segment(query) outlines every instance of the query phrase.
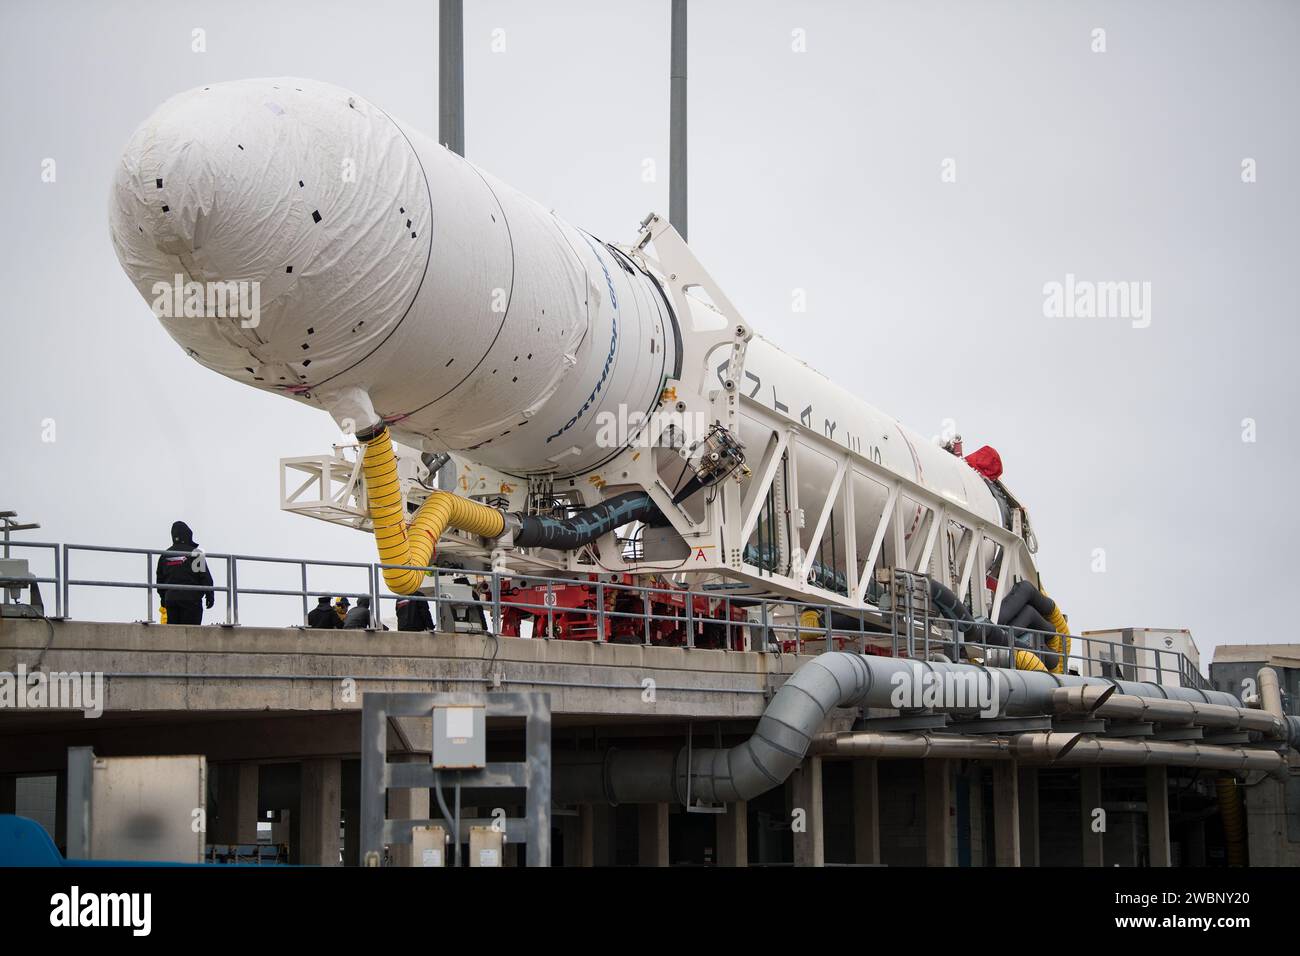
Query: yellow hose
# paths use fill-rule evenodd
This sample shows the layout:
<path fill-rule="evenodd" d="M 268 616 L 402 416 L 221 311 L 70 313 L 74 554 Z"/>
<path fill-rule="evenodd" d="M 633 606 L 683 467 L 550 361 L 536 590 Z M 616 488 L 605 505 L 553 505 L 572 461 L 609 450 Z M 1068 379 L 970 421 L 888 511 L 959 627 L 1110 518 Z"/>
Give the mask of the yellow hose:
<path fill-rule="evenodd" d="M 1056 663 L 1051 669 L 1051 673 L 1064 674 L 1071 646 L 1070 635 L 1067 621 L 1059 606 L 1054 603 L 1054 610 L 1047 618 L 1059 636 L 1048 639 L 1047 644 L 1048 649 L 1057 655 Z M 1048 596 L 1046 590 L 1041 590 L 1044 597 Z"/>
<path fill-rule="evenodd" d="M 1015 669 L 1021 670 L 1047 672 L 1047 668 L 1038 656 L 1031 652 L 1026 650 L 1021 649 L 1016 651 L 1015 662 Z"/>
<path fill-rule="evenodd" d="M 362 464 L 367 490 L 367 502 L 381 564 L 427 567 L 432 563 L 439 538 L 448 527 L 490 538 L 499 537 L 505 530 L 505 517 L 501 511 L 445 491 L 433 491 L 408 523 L 405 519 L 396 458 L 388 430 L 384 428 L 367 442 Z M 412 594 L 417 592 L 425 577 L 425 571 L 384 568 L 383 575 L 387 587 L 395 594 Z"/>

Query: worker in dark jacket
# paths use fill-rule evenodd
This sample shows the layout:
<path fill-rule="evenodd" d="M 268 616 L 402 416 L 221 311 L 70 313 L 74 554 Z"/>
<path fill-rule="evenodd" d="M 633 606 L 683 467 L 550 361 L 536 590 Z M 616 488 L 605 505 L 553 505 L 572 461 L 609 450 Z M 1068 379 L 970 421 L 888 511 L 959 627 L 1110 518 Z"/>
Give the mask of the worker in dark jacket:
<path fill-rule="evenodd" d="M 371 627 L 370 616 L 370 597 L 361 595 L 358 599 L 358 605 L 346 612 L 343 627 L 347 629 L 367 629 Z"/>
<path fill-rule="evenodd" d="M 330 596 L 323 596 L 319 598 L 318 605 L 308 614 L 307 623 L 308 628 L 325 629 L 337 629 L 341 627 L 341 623 L 335 610 L 331 605 Z"/>
<path fill-rule="evenodd" d="M 433 623 L 427 600 L 419 597 L 408 597 L 400 599 L 396 602 L 398 625 L 398 631 L 426 631 L 433 630 Z"/>
<path fill-rule="evenodd" d="M 206 560 L 193 538 L 193 532 L 185 522 L 177 521 L 171 527 L 171 543 L 167 551 L 181 553 L 164 553 L 159 556 L 155 578 L 161 603 L 166 612 L 166 619 L 169 624 L 201 624 L 203 614 L 202 601 L 210 609 L 214 604 L 213 579 L 206 564 Z M 207 590 L 169 588 L 165 585 L 206 586 Z"/>

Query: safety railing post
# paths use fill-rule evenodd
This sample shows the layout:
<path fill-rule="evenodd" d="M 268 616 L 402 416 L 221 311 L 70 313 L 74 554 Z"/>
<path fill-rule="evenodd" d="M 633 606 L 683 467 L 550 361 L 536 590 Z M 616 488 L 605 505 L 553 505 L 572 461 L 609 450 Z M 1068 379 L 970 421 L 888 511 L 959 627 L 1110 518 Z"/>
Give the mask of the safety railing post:
<path fill-rule="evenodd" d="M 370 621 L 370 625 L 371 629 L 379 630 L 378 588 L 377 586 L 378 572 L 377 566 L 372 562 L 369 566 Z"/>
<path fill-rule="evenodd" d="M 605 633 L 606 623 L 605 611 L 604 582 L 597 579 L 596 586 L 596 595 L 595 599 L 596 607 L 596 640 L 599 644 L 605 642 L 606 637 Z"/>
<path fill-rule="evenodd" d="M 492 633 L 499 637 L 502 631 L 501 622 L 500 573 L 495 570 L 491 572 L 491 590 L 493 609 L 493 624 Z"/>
<path fill-rule="evenodd" d="M 300 567 L 303 625 L 306 626 L 309 612 L 308 597 L 308 588 L 307 561 L 299 561 Z"/>
<path fill-rule="evenodd" d="M 760 650 L 767 653 L 769 646 L 769 638 L 770 630 L 769 625 L 768 602 L 765 598 L 761 603 L 761 621 Z"/>
<path fill-rule="evenodd" d="M 151 586 L 145 591 L 147 622 L 152 624 L 154 619 L 152 611 L 153 585 L 154 585 L 152 555 L 151 553 L 146 551 L 145 555 L 146 561 L 146 583 Z"/>
<path fill-rule="evenodd" d="M 689 585 L 685 595 L 686 623 L 686 641 L 685 646 L 689 648 L 694 648 L 695 644 L 694 639 L 695 635 L 694 620 L 693 592 L 690 592 Z"/>
<path fill-rule="evenodd" d="M 70 590 L 68 582 L 70 578 L 70 569 L 69 565 L 70 551 L 69 547 L 66 543 L 62 546 L 63 560 L 62 564 L 63 572 L 63 579 L 61 588 L 62 592 L 62 605 L 63 613 L 66 618 L 70 618 Z"/>
<path fill-rule="evenodd" d="M 644 643 L 646 647 L 651 645 L 652 626 L 650 589 L 643 587 L 642 593 L 644 632 Z"/>
<path fill-rule="evenodd" d="M 229 558 L 229 569 L 227 583 L 230 597 L 231 615 L 230 623 L 234 626 L 239 626 L 239 611 L 238 600 L 239 596 L 238 581 L 238 565 L 236 556 L 232 555 Z"/>
<path fill-rule="evenodd" d="M 441 607 L 440 584 L 441 575 L 435 571 L 434 576 L 434 604 L 433 631 L 436 633 L 441 620 Z"/>
<path fill-rule="evenodd" d="M 548 579 L 546 585 L 546 599 L 548 621 L 546 635 L 547 640 L 555 637 L 554 622 L 554 609 L 555 601 L 552 582 Z"/>
<path fill-rule="evenodd" d="M 61 555 L 59 546 L 56 543 L 51 549 L 53 553 L 55 574 L 55 586 L 56 614 L 59 618 L 63 617 L 62 601 L 63 597 L 61 565 Z"/>

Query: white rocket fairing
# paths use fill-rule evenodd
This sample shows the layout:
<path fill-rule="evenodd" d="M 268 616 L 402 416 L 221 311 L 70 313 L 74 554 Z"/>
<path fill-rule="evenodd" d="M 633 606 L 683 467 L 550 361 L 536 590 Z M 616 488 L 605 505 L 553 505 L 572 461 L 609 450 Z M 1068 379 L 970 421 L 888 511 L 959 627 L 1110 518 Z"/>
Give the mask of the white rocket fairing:
<path fill-rule="evenodd" d="M 159 316 L 168 332 L 196 361 L 230 378 L 330 409 L 358 412 L 346 398 L 360 387 L 398 435 L 432 450 L 472 450 L 475 458 L 513 474 L 558 468 L 566 473 L 583 472 L 611 453 L 593 446 L 588 426 L 600 408 L 619 403 L 647 412 L 655 405 L 674 353 L 671 322 L 653 280 L 609 248 L 356 95 L 328 85 L 293 78 L 221 83 L 177 95 L 162 105 L 132 136 L 116 172 L 111 213 L 112 237 L 123 267 L 150 303 L 174 286 L 176 275 L 197 283 L 260 282 L 257 324 L 235 318 Z"/>
<path fill-rule="evenodd" d="M 198 362 L 228 377 L 327 409 L 350 431 L 384 420 L 399 441 L 425 451 L 451 451 L 506 475 L 594 476 L 577 487 L 587 498 L 621 479 L 635 485 L 629 450 L 613 476 L 601 470 L 626 450 L 601 440 L 601 411 L 623 418 L 673 404 L 675 386 L 703 365 L 714 388 L 724 384 L 730 345 L 692 352 L 690 329 L 734 321 L 684 292 L 679 278 L 632 250 L 617 249 L 576 228 L 360 97 L 330 85 L 295 79 L 259 79 L 212 85 L 174 96 L 132 135 L 116 172 L 111 207 L 112 238 L 123 267 L 148 302 L 170 295 L 177 283 L 257 283 L 261 298 L 256 318 L 178 315 L 156 308 L 168 333 Z M 731 385 L 747 401 L 732 423 L 755 463 L 774 432 L 757 407 L 912 484 L 895 496 L 909 539 L 921 521 L 920 500 L 931 495 L 935 512 L 948 502 L 975 523 L 1002 529 L 1007 517 L 984 480 L 966 464 L 745 329 L 744 377 Z M 857 482 L 858 557 L 881 552 L 872 542 L 890 496 L 886 481 Z M 795 478 L 800 503 L 818 501 L 838 479 L 834 457 L 809 453 Z M 814 513 L 792 535 L 791 547 L 813 547 Z M 711 561 L 738 567 L 743 557 L 731 552 Z"/>

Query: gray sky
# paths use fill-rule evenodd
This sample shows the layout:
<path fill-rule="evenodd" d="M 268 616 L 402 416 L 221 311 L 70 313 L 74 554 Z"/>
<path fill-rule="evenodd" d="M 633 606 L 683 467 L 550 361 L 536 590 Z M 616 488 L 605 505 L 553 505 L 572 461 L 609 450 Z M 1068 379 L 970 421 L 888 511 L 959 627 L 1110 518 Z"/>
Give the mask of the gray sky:
<path fill-rule="evenodd" d="M 1078 629 L 1130 626 L 1191 627 L 1207 661 L 1214 644 L 1290 640 L 1289 563 L 1300 523 L 1290 500 L 1297 465 L 1296 290 L 1300 211 L 1300 7 L 1289 3 L 791 3 L 696 0 L 690 19 L 691 245 L 756 329 L 926 436 L 953 420 L 970 450 L 988 442 L 1002 453 L 1007 484 L 1031 511 L 1045 583 Z M 91 2 L 7 0 L 0 10 L 0 101 L 8 126 L 0 162 L 0 268 L 6 290 L 0 505 L 43 523 L 42 540 L 163 547 L 171 520 L 185 518 L 206 550 L 373 561 L 369 537 L 278 511 L 278 458 L 324 452 L 340 435 L 327 415 L 209 373 L 179 352 L 119 268 L 106 231 L 109 177 L 128 135 L 167 96 L 209 82 L 268 75 L 304 76 L 349 87 L 415 127 L 437 133 L 437 8 L 435 2 Z M 597 236 L 626 242 L 647 210 L 667 211 L 668 2 L 466 2 L 467 157 Z M 1045 318 L 1042 287 L 1071 273 L 1083 280 L 1151 283 L 1150 327 L 1136 329 L 1128 318 Z M 143 613 L 142 599 L 122 604 L 76 590 L 71 610 Z M 75 576 L 140 569 L 82 559 Z M 292 603 L 265 606 L 262 619 L 296 621 Z M 206 53 L 191 51 L 193 28 L 206 30 Z M 43 159 L 56 160 L 57 181 L 41 182 Z M 656 161 L 659 181 L 643 182 L 644 159 Z M 1245 158 L 1256 161 L 1257 182 L 1242 183 Z M 1256 420 L 1257 441 L 1242 441 L 1244 418 Z M 795 289 L 806 292 L 807 312 L 792 311 Z M 1092 571 L 1096 548 L 1105 549 L 1105 573 Z M 955 162 L 956 182 L 941 180 L 946 159 Z M 504 31 L 505 51 L 492 53 L 494 30 Z"/>

